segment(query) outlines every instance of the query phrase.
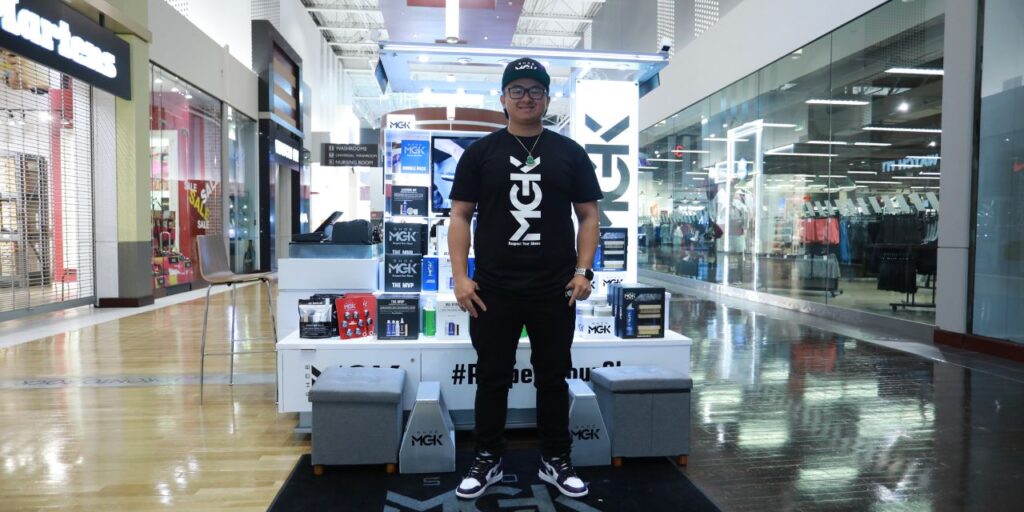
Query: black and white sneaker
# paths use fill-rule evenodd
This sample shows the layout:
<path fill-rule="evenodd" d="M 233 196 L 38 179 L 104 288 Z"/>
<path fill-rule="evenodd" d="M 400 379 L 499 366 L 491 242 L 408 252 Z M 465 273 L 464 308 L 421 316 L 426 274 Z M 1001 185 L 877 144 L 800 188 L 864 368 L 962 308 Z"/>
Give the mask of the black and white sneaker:
<path fill-rule="evenodd" d="M 554 486 L 564 495 L 573 498 L 578 498 L 586 496 L 588 492 L 587 484 L 580 479 L 576 474 L 569 456 L 567 455 L 558 457 L 541 457 L 541 467 L 538 474 L 540 479 Z"/>
<path fill-rule="evenodd" d="M 482 495 L 489 486 L 503 480 L 502 458 L 485 451 L 477 453 L 466 476 L 455 491 L 457 497 L 463 499 L 473 499 Z"/>

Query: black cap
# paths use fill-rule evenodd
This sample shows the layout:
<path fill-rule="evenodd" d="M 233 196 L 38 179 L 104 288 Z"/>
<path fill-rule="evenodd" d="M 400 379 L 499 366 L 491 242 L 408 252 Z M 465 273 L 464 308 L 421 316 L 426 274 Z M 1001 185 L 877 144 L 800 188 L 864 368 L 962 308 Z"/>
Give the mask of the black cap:
<path fill-rule="evenodd" d="M 521 58 L 511 62 L 506 66 L 502 78 L 502 90 L 511 82 L 518 79 L 527 78 L 533 79 L 541 83 L 545 89 L 550 89 L 550 77 L 543 65 L 539 62 L 530 58 Z"/>

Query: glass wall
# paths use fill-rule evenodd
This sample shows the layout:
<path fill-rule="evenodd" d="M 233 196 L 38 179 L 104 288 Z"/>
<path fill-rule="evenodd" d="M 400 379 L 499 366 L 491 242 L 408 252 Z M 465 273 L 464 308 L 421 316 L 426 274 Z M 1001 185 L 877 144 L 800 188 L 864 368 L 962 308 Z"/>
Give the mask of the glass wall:
<path fill-rule="evenodd" d="M 985 0 L 982 68 L 979 161 L 977 181 L 977 206 L 974 275 L 973 320 L 973 333 L 1024 344 L 1024 315 L 1020 314 L 1024 298 L 1024 207 L 1021 202 L 1024 192 L 1024 40 L 1019 21 L 1024 18 L 1024 4 L 1016 0 Z"/>
<path fill-rule="evenodd" d="M 193 263 L 196 259 L 194 244 L 198 235 L 223 232 L 223 208 L 221 182 L 222 166 L 222 107 L 220 101 L 156 66 L 151 66 L 152 91 L 150 144 L 151 162 L 151 206 L 153 223 L 152 244 L 152 262 L 155 294 L 191 289 L 190 283 L 197 277 Z"/>
<path fill-rule="evenodd" d="M 256 121 L 227 106 L 225 109 L 227 118 L 227 151 L 228 221 L 229 248 L 232 270 L 239 273 L 255 272 L 259 267 L 258 191 L 258 167 L 257 156 L 258 138 Z"/>
<path fill-rule="evenodd" d="M 642 168 L 640 193 L 642 268 L 730 286 L 931 323 L 934 318 L 942 84 L 944 0 L 892 1 L 645 130 L 641 135 Z"/>

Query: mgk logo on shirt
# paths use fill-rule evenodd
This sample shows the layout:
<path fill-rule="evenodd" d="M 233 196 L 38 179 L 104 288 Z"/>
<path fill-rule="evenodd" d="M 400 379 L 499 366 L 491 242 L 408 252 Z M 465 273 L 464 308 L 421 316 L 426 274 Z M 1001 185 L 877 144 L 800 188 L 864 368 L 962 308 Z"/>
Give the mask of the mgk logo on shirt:
<path fill-rule="evenodd" d="M 540 233 L 530 233 L 530 219 L 538 219 L 542 216 L 538 208 L 542 199 L 542 193 L 540 185 L 541 174 L 529 174 L 542 162 L 538 156 L 532 165 L 528 165 L 510 156 L 510 162 L 515 169 L 510 173 L 511 187 L 509 196 L 513 208 L 510 212 L 518 222 L 520 226 L 510 239 L 509 246 L 521 246 L 526 245 L 533 246 L 540 245 L 541 237 Z"/>

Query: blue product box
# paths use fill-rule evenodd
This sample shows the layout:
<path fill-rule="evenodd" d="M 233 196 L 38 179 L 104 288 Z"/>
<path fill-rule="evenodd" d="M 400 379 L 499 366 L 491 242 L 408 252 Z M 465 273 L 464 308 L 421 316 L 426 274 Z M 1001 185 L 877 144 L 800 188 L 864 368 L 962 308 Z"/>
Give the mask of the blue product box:
<path fill-rule="evenodd" d="M 438 291 L 439 262 L 437 257 L 424 257 L 422 261 L 422 282 L 421 287 L 422 291 Z"/>

